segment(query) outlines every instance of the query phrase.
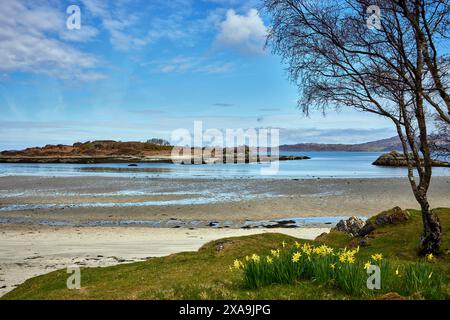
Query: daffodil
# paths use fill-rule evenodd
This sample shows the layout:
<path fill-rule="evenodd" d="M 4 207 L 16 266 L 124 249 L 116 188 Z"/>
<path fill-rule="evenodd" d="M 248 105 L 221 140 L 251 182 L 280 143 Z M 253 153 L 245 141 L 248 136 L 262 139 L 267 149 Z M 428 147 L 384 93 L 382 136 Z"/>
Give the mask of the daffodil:
<path fill-rule="evenodd" d="M 296 241 L 295 240 L 295 245 L 298 250 L 301 246 L 300 243 L 299 243 Z"/>
<path fill-rule="evenodd" d="M 273 262 L 273 258 L 269 256 L 267 256 L 266 259 L 267 263 L 272 264 Z"/>
<path fill-rule="evenodd" d="M 253 254 L 251 258 L 255 263 L 258 263 L 260 261 L 260 257 L 258 255 L 254 254 Z"/>
<path fill-rule="evenodd" d="M 239 269 L 243 267 L 243 263 L 239 260 L 238 259 L 234 260 L 234 261 L 233 265 L 235 269 Z"/>
<path fill-rule="evenodd" d="M 324 256 L 332 253 L 333 251 L 333 249 L 325 245 L 321 245 L 320 247 L 316 248 L 313 249 L 313 252 L 319 255 L 323 255 Z"/>
<path fill-rule="evenodd" d="M 273 257 L 279 257 L 279 253 L 280 253 L 279 249 L 277 250 L 271 250 L 271 253 Z"/>
<path fill-rule="evenodd" d="M 330 264 L 330 267 L 333 271 L 336 267 L 336 264 Z"/>
<path fill-rule="evenodd" d="M 310 244 L 306 243 L 304 243 L 302 247 L 302 250 L 305 254 L 310 255 L 313 249 L 312 248 Z"/>
<path fill-rule="evenodd" d="M 370 260 L 369 262 L 368 260 L 364 265 L 364 269 L 367 270 L 370 268 L 371 264 Z"/>
<path fill-rule="evenodd" d="M 395 272 L 396 275 L 399 276 L 400 276 L 399 270 L 398 266 Z"/>
<path fill-rule="evenodd" d="M 431 253 L 430 253 L 426 255 L 426 258 L 428 262 L 433 262 L 435 258 L 433 254 Z"/>
<path fill-rule="evenodd" d="M 286 246 L 287 245 L 285 241 L 283 239 L 282 246 L 284 249 Z"/>
<path fill-rule="evenodd" d="M 299 252 L 297 252 L 293 254 L 292 258 L 292 262 L 296 263 L 297 262 L 298 262 L 301 256 L 301 253 Z"/>
<path fill-rule="evenodd" d="M 375 254 L 371 256 L 374 261 L 380 261 L 384 258 L 383 257 L 381 253 L 376 253 L 378 254 Z"/>
<path fill-rule="evenodd" d="M 356 250 L 347 251 L 345 248 L 344 250 L 339 253 L 339 261 L 342 263 L 348 262 L 346 263 L 352 264 L 356 261 L 355 256 L 357 252 Z"/>

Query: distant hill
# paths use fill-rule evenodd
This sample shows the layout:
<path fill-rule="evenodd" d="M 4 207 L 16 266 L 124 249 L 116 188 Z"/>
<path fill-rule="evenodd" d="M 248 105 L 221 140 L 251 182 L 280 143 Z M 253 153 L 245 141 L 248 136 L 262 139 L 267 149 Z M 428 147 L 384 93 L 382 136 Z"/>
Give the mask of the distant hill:
<path fill-rule="evenodd" d="M 391 137 L 393 138 L 384 139 L 365 143 L 357 144 L 327 144 L 305 143 L 296 144 L 288 145 L 280 145 L 280 151 L 300 152 L 323 151 L 337 151 L 360 152 L 365 152 L 369 151 L 376 152 L 381 152 L 397 150 L 400 151 L 402 150 L 400 139 L 397 137 Z"/>
<path fill-rule="evenodd" d="M 170 155 L 172 148 L 171 146 L 161 145 L 155 143 L 149 142 L 144 143 L 140 142 L 124 142 L 108 140 L 102 140 L 100 141 L 89 141 L 83 143 L 79 142 L 72 145 L 47 145 L 43 147 L 34 147 L 19 151 L 6 151 L 0 152 L 0 156 L 9 157 L 47 157 L 51 156 L 56 157 L 93 156 L 145 156 L 166 155 Z"/>

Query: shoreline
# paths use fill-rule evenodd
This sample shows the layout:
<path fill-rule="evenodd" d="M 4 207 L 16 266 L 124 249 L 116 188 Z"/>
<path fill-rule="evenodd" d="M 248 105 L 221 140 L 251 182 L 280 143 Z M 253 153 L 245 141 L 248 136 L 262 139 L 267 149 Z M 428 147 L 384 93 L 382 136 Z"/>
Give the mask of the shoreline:
<path fill-rule="evenodd" d="M 144 260 L 151 257 L 161 256 L 183 251 L 195 251 L 208 242 L 222 238 L 269 232 L 283 233 L 299 238 L 313 239 L 324 232 L 328 232 L 335 219 L 348 216 L 369 217 L 396 206 L 413 209 L 418 207 L 406 178 L 296 179 L 213 179 L 110 177 L 94 176 L 64 177 L 9 176 L 0 178 L 0 209 L 16 205 L 38 205 L 57 204 L 61 207 L 8 211 L 0 211 L 0 220 L 8 223 L 0 223 L 0 296 L 29 278 L 73 265 L 84 267 L 102 267 Z M 450 177 L 434 177 L 430 191 L 430 203 L 432 207 L 450 207 Z M 267 228 L 267 222 L 294 219 L 319 219 L 319 223 L 305 223 L 295 227 L 278 228 L 276 224 Z M 158 228 L 125 222 L 136 221 L 146 223 L 164 221 Z M 259 228 L 243 229 L 243 225 L 253 221 L 261 222 Z M 95 222 L 106 222 L 111 223 L 96 227 Z M 70 226 L 57 226 L 60 221 L 66 222 Z M 39 221 L 46 221 L 49 225 L 38 225 Z M 19 225 L 13 223 L 21 220 L 26 222 Z M 174 203 L 181 199 L 185 204 Z"/>
<path fill-rule="evenodd" d="M 238 225 L 250 221 L 258 221 L 314 217 L 359 216 L 368 217 L 396 206 L 413 209 L 418 208 L 407 178 L 355 179 L 319 179 L 309 180 L 301 179 L 267 180 L 247 179 L 190 179 L 83 177 L 45 177 L 16 176 L 12 177 L 0 177 L 0 219 L 25 220 L 31 223 L 43 220 L 64 222 L 73 225 L 81 225 L 106 221 L 111 224 L 127 221 L 146 221 L 150 223 L 157 221 L 175 221 L 227 222 Z M 432 207 L 450 207 L 450 200 L 448 196 L 450 188 L 450 177 L 434 177 L 429 194 L 429 200 Z"/>
<path fill-rule="evenodd" d="M 0 225 L 0 241 L 2 245 L 0 249 L 0 297 L 28 279 L 43 274 L 73 266 L 84 267 L 104 267 L 135 262 L 168 255 L 180 252 L 195 251 L 208 242 L 224 238 L 250 235 L 269 232 L 286 234 L 294 237 L 306 239 L 313 239 L 324 232 L 329 232 L 328 228 L 269 229 L 244 230 L 240 229 L 197 229 L 193 230 L 185 229 L 144 228 L 130 227 L 126 228 L 114 227 L 52 227 L 13 225 Z"/>

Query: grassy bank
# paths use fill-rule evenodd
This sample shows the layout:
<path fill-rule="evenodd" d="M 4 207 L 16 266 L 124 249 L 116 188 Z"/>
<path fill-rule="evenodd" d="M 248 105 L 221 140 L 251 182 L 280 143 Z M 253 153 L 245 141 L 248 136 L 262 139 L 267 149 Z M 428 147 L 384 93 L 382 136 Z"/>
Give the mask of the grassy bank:
<path fill-rule="evenodd" d="M 245 280 L 243 270 L 230 270 L 236 259 L 244 261 L 246 256 L 258 255 L 265 258 L 274 249 L 283 250 L 282 242 L 291 246 L 297 241 L 300 245 L 307 243 L 315 246 L 326 245 L 333 248 L 356 247 L 356 242 L 345 234 L 334 232 L 313 241 L 305 241 L 278 234 L 264 234 L 246 237 L 218 240 L 204 246 L 197 252 L 175 254 L 167 257 L 152 259 L 142 262 L 105 268 L 81 268 L 81 290 L 68 290 L 66 286 L 67 274 L 65 269 L 31 279 L 3 297 L 3 299 L 340 299 L 381 298 L 385 293 L 376 293 L 370 296 L 365 296 L 350 294 L 332 283 L 317 281 L 313 278 L 307 279 L 295 279 L 287 283 L 266 284 L 251 287 Z M 416 250 L 418 239 L 421 229 L 421 213 L 410 209 L 411 218 L 406 224 L 382 227 L 374 232 L 368 247 L 361 247 L 357 255 L 361 261 L 370 260 L 372 255 L 382 253 L 384 260 L 393 266 L 403 268 L 423 260 L 417 257 Z M 450 248 L 450 209 L 435 209 L 441 221 L 443 229 L 443 255 L 430 264 L 435 276 L 441 277 L 442 289 L 445 298 L 449 298 L 450 256 L 446 253 Z M 423 298 L 423 294 L 409 294 L 406 298 Z"/>

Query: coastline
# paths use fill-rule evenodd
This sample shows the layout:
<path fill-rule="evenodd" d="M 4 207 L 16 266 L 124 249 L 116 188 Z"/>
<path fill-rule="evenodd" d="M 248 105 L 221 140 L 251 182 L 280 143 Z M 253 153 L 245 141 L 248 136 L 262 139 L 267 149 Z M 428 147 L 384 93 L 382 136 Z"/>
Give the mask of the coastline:
<path fill-rule="evenodd" d="M 418 208 L 407 179 L 401 178 L 280 179 L 240 179 L 162 178 L 83 176 L 72 177 L 4 176 L 0 178 L 0 290 L 0 296 L 29 278 L 74 265 L 82 267 L 102 267 L 137 261 L 184 251 L 195 251 L 207 242 L 221 238 L 256 234 L 266 232 L 284 233 L 299 238 L 312 239 L 330 229 L 337 218 L 352 216 L 368 217 L 396 206 L 404 208 Z M 430 192 L 430 202 L 433 207 L 450 207 L 448 192 L 450 188 L 450 177 L 434 177 Z M 261 228 L 275 219 L 311 219 L 312 222 L 293 228 Z M 50 202 L 61 207 L 6 211 L 1 210 L 16 205 L 48 205 Z M 245 225 L 257 221 L 256 228 L 244 229 Z M 158 227 L 148 222 L 159 221 Z"/>
<path fill-rule="evenodd" d="M 28 279 L 37 276 L 61 269 L 76 266 L 83 268 L 88 267 L 104 267 L 139 261 L 186 251 L 197 251 L 200 247 L 208 242 L 222 238 L 242 236 L 268 232 L 281 233 L 304 239 L 313 239 L 324 232 L 329 232 L 328 228 L 268 229 L 249 230 L 231 229 L 198 229 L 194 230 L 182 229 L 132 228 L 90 227 L 86 228 L 0 225 L 0 297 Z"/>
<path fill-rule="evenodd" d="M 95 177 L 44 177 L 10 176 L 0 178 L 0 219 L 10 219 L 11 223 L 17 222 L 34 224 L 44 221 L 70 225 L 89 225 L 108 220 L 111 225 L 121 221 L 141 222 L 150 221 L 203 221 L 206 225 L 210 222 L 232 222 L 231 227 L 236 227 L 248 221 L 313 217 L 360 216 L 367 217 L 396 206 L 413 209 L 418 207 L 406 178 L 334 179 L 190 179 L 133 178 Z M 449 207 L 450 177 L 435 177 L 432 182 L 429 199 L 432 207 Z"/>

